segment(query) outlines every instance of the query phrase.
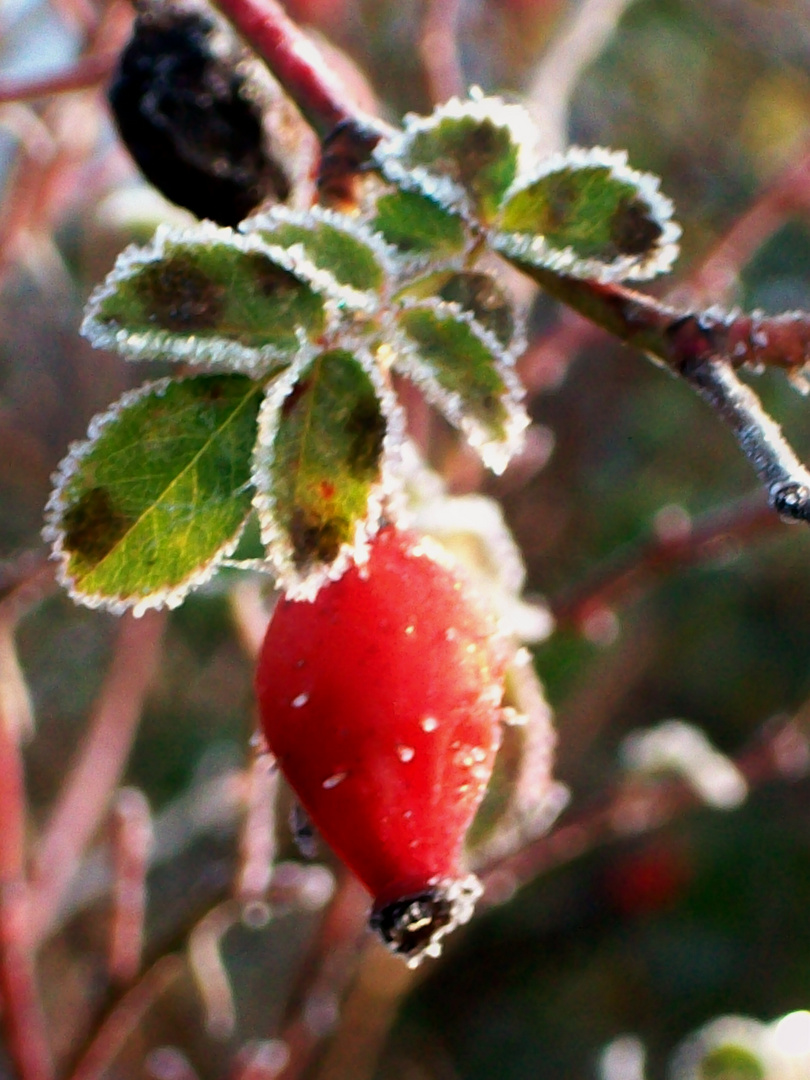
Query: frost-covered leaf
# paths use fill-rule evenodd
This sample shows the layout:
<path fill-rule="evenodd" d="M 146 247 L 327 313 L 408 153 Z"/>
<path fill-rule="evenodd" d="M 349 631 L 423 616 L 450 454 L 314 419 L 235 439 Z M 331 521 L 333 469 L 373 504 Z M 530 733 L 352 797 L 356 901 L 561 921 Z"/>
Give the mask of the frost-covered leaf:
<path fill-rule="evenodd" d="M 90 606 L 102 606 L 116 612 L 179 604 L 189 589 L 203 582 L 234 548 L 251 505 L 250 467 L 263 384 L 241 375 L 223 374 L 153 382 L 127 394 L 92 422 L 86 441 L 75 444 L 60 466 L 48 508 L 45 534 L 61 563 L 60 574 L 75 599 Z"/>
<path fill-rule="evenodd" d="M 374 294 L 381 290 L 385 282 L 388 254 L 379 237 L 349 217 L 316 207 L 306 213 L 295 213 L 278 207 L 273 210 L 246 220 L 240 227 L 243 232 L 260 234 L 268 243 L 288 248 L 301 245 L 314 266 L 330 275 L 338 285 L 353 292 L 344 292 L 343 298 L 350 306 L 370 308 L 374 306 Z M 341 300 L 341 291 L 335 293 L 335 299 Z"/>
<path fill-rule="evenodd" d="M 601 280 L 646 279 L 669 269 L 677 253 L 678 226 L 671 221 L 672 203 L 658 192 L 658 178 L 629 169 L 624 153 L 614 153 L 598 148 L 583 150 L 576 148 L 548 159 L 528 182 L 522 182 L 509 191 L 494 224 L 498 231 L 490 241 L 498 251 L 520 265 Z"/>
<path fill-rule="evenodd" d="M 492 275 L 483 272 L 448 270 L 441 270 L 427 275 L 411 283 L 401 291 L 401 296 L 422 299 L 433 297 L 448 302 L 458 304 L 461 309 L 470 313 L 483 328 L 493 334 L 504 347 L 509 345 L 515 333 L 515 321 L 512 305 L 506 294 Z"/>
<path fill-rule="evenodd" d="M 390 243 L 406 254 L 429 254 L 439 257 L 447 257 L 460 253 L 467 243 L 467 234 L 463 220 L 427 196 L 415 191 L 398 190 L 381 196 L 376 203 L 376 216 L 371 225 Z"/>
<path fill-rule="evenodd" d="M 218 363 L 246 372 L 265 371 L 273 362 L 291 357 L 305 340 L 315 340 L 323 331 L 327 318 L 326 300 L 318 290 L 318 271 L 309 261 L 278 246 L 268 245 L 257 236 L 245 236 L 206 223 L 188 230 L 159 229 L 152 243 L 144 248 L 130 248 L 123 252 L 104 284 L 90 298 L 82 330 L 95 346 L 118 349 L 126 357 L 137 359 L 174 359 L 203 364 Z"/>
<path fill-rule="evenodd" d="M 493 335 L 479 328 L 471 317 L 456 304 L 426 302 L 405 307 L 398 317 L 402 338 L 397 348 L 396 366 L 423 387 L 428 398 L 442 411 L 449 421 L 460 428 L 487 466 L 496 472 L 502 472 L 511 457 L 520 446 L 528 419 L 521 403 L 523 392 L 508 354 Z"/>
<path fill-rule="evenodd" d="M 263 542 L 283 588 L 295 596 L 312 598 L 325 579 L 339 576 L 352 558 L 363 561 L 367 539 L 378 530 L 382 498 L 389 480 L 387 461 L 401 440 L 402 421 L 391 391 L 386 387 L 371 355 L 336 348 L 296 364 L 274 387 L 262 408 L 253 468 L 254 502 L 260 518 Z"/>
<path fill-rule="evenodd" d="M 467 100 L 453 99 L 438 107 L 430 117 L 422 117 L 411 114 L 405 118 L 404 130 L 381 142 L 375 150 L 375 157 L 384 175 L 399 186 L 409 190 L 419 190 L 450 209 L 463 211 L 486 222 L 494 217 L 505 194 L 517 177 L 528 151 L 533 148 L 535 133 L 529 115 L 519 106 L 506 104 L 498 98 L 471 97 Z"/>

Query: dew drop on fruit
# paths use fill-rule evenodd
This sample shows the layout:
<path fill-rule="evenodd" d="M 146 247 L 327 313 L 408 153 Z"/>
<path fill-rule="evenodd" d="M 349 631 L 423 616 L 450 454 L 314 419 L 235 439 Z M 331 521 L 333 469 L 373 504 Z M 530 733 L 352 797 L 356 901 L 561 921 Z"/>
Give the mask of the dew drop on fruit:
<path fill-rule="evenodd" d="M 432 716 L 425 716 L 420 722 L 420 726 L 424 732 L 429 733 L 433 732 L 438 729 L 439 724 L 438 720 Z"/>
<path fill-rule="evenodd" d="M 405 627 L 405 631 L 404 631 L 406 635 L 411 635 L 415 632 L 415 627 L 413 625 L 409 625 Z"/>
<path fill-rule="evenodd" d="M 309 694 L 304 692 L 298 695 L 292 700 L 291 705 L 294 708 L 300 708 L 307 704 L 309 700 Z"/>
<path fill-rule="evenodd" d="M 329 790 L 337 786 L 345 780 L 348 774 L 344 771 L 334 774 L 323 781 L 322 786 L 325 789 Z"/>
<path fill-rule="evenodd" d="M 402 763 L 407 763 L 412 761 L 415 755 L 415 751 L 412 747 L 401 745 L 397 745 L 397 755 Z"/>
<path fill-rule="evenodd" d="M 504 706 L 501 711 L 502 722 L 508 726 L 525 726 L 528 722 L 528 716 L 524 713 L 520 712 L 511 706 Z"/>
<path fill-rule="evenodd" d="M 449 627 L 445 632 L 445 636 L 446 640 L 451 641 L 456 639 L 457 635 L 457 630 L 453 627 Z"/>

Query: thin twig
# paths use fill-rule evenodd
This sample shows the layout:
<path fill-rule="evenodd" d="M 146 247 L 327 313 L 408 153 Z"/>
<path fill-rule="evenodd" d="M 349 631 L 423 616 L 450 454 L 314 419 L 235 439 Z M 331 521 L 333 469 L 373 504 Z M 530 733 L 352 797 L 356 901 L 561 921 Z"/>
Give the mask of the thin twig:
<path fill-rule="evenodd" d="M 101 1080 L 155 1001 L 163 995 L 182 973 L 185 965 L 181 956 L 173 954 L 161 957 L 119 1001 L 106 1018 L 70 1075 L 70 1080 Z"/>
<path fill-rule="evenodd" d="M 158 661 L 165 620 L 164 613 L 148 613 L 139 621 L 127 615 L 122 621 L 114 657 L 77 760 L 70 772 L 35 853 L 32 882 L 36 893 L 34 936 L 40 942 L 53 926 L 67 888 L 78 869 L 82 854 L 104 818 L 111 797 L 120 780 L 138 724 L 145 697 Z"/>
<path fill-rule="evenodd" d="M 55 95 L 89 88 L 97 85 L 107 79 L 114 69 L 117 58 L 117 53 L 90 55 L 81 59 L 71 68 L 64 72 L 35 79 L 25 80 L 0 80 L 0 106 L 12 102 L 32 101 Z"/>
<path fill-rule="evenodd" d="M 773 532 L 779 524 L 772 511 L 758 495 L 707 514 L 676 535 L 656 535 L 597 568 L 591 576 L 551 602 L 551 608 L 557 625 L 581 627 L 596 612 L 611 608 L 630 597 L 652 577 L 675 568 L 714 558 L 728 549 L 729 543 L 746 543 Z"/>
<path fill-rule="evenodd" d="M 280 1037 L 289 1049 L 289 1060 L 278 1080 L 297 1080 L 304 1075 L 322 1041 L 333 1029 L 338 1020 L 340 1003 L 356 971 L 359 960 L 358 944 L 365 932 L 368 915 L 368 897 L 357 881 L 346 873 L 324 918 L 311 954 L 304 965 L 297 992 L 293 994 L 288 1005 L 288 1017 Z"/>
<path fill-rule="evenodd" d="M 568 143 L 568 118 L 571 96 L 585 68 L 599 56 L 614 33 L 619 20 L 632 0 L 578 0 L 567 15 L 549 47 L 542 57 L 528 84 L 526 104 L 537 125 L 541 152 L 550 154 L 563 149 Z"/>
<path fill-rule="evenodd" d="M 0 873 L 0 992 L 3 1001 L 2 1024 L 10 1056 L 22 1080 L 49 1080 L 53 1075 L 53 1064 L 46 1023 L 37 985 L 30 929 L 31 895 L 24 878 L 26 855 L 26 828 L 27 814 L 23 765 L 18 732 L 0 708 Z"/>
<path fill-rule="evenodd" d="M 771 318 L 752 316 L 734 318 L 712 313 L 686 314 L 622 286 L 572 279 L 534 268 L 528 271 L 546 290 L 625 342 L 662 361 L 674 373 L 685 379 L 728 425 L 766 489 L 770 503 L 785 519 L 810 521 L 810 475 L 785 441 L 777 424 L 766 414 L 754 392 L 737 378 L 732 367 L 749 363 L 766 362 L 766 356 L 777 360 L 785 367 L 805 365 L 810 359 L 810 316 L 800 314 Z M 776 351 L 775 340 L 782 342 L 781 350 Z"/>
<path fill-rule="evenodd" d="M 266 753 L 256 753 L 246 773 L 246 811 L 240 839 L 240 866 L 235 893 L 242 908 L 243 918 L 249 925 L 261 925 L 269 919 L 270 911 L 267 899 L 276 853 L 274 810 L 277 775 L 272 756 Z"/>
<path fill-rule="evenodd" d="M 299 107 L 305 118 L 322 138 L 334 132 L 339 126 L 349 124 L 380 131 L 384 129 L 380 121 L 360 112 L 348 103 L 343 86 L 333 75 L 316 46 L 287 15 L 276 0 L 216 0 L 217 6 L 254 50 L 267 64 L 275 77 Z"/>
<path fill-rule="evenodd" d="M 428 85 L 430 100 L 440 104 L 455 95 L 462 95 L 465 89 L 458 47 L 458 26 L 463 0 L 425 0 L 425 11 L 419 41 L 419 50 Z"/>
<path fill-rule="evenodd" d="M 556 867 L 568 863 L 599 846 L 631 835 L 642 835 L 658 829 L 690 810 L 706 804 L 694 787 L 683 780 L 670 778 L 654 781 L 634 777 L 609 793 L 598 805 L 574 816 L 551 833 L 491 863 L 479 871 L 485 886 L 484 902 L 502 902 L 524 885 Z M 810 762 L 810 745 L 807 734 L 800 725 L 799 718 L 765 731 L 756 745 L 732 760 L 751 790 L 773 780 L 794 781 L 805 776 Z"/>
<path fill-rule="evenodd" d="M 112 981 L 125 985 L 133 980 L 140 969 L 144 938 L 144 922 L 146 906 L 146 877 L 153 840 L 151 813 L 148 801 L 140 789 L 128 786 L 118 793 L 113 810 L 111 845 L 113 861 L 113 899 L 108 968 Z"/>

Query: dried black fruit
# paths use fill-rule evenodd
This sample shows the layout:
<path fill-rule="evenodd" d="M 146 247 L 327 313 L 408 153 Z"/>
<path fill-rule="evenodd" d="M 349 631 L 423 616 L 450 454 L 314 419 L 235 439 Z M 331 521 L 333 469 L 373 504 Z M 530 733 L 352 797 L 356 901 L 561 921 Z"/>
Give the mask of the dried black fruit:
<path fill-rule="evenodd" d="M 145 176 L 170 200 L 192 211 L 196 216 L 234 226 L 264 201 L 285 201 L 290 194 L 291 180 L 270 148 L 259 92 L 250 84 L 250 65 L 244 63 L 247 54 L 227 28 L 202 8 L 168 4 L 144 8 L 135 21 L 133 35 L 122 54 L 108 95 L 121 137 Z"/>

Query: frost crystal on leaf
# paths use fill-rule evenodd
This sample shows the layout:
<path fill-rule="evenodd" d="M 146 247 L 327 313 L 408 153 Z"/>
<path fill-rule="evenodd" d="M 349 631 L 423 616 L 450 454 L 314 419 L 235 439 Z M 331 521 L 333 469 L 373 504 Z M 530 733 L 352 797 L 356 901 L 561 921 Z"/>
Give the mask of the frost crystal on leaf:
<path fill-rule="evenodd" d="M 280 586 L 296 599 L 313 599 L 324 582 L 338 578 L 352 562 L 363 565 L 368 556 L 368 541 L 378 530 L 384 502 L 394 494 L 399 479 L 396 464 L 405 426 L 399 405 L 370 353 L 336 349 L 300 359 L 271 389 L 261 409 L 252 476 L 263 544 Z"/>
<path fill-rule="evenodd" d="M 91 422 L 87 440 L 73 444 L 54 477 L 54 490 L 47 505 L 44 535 L 59 563 L 58 577 L 75 601 L 91 607 L 102 607 L 118 614 L 132 608 L 137 615 L 150 608 L 176 607 L 190 590 L 204 583 L 235 549 L 250 508 L 250 454 L 254 439 L 262 386 L 239 374 L 197 376 L 182 380 L 163 379 L 127 393 Z"/>
<path fill-rule="evenodd" d="M 495 213 L 505 193 L 519 175 L 525 172 L 534 155 L 536 130 L 528 112 L 520 106 L 506 103 L 498 98 L 477 96 L 466 99 L 453 98 L 439 107 L 428 117 L 407 114 L 403 130 L 379 143 L 373 154 L 384 176 L 405 190 L 419 191 L 451 212 L 488 221 Z"/>
<path fill-rule="evenodd" d="M 520 449 L 529 420 L 522 404 L 524 392 L 514 369 L 514 358 L 493 335 L 481 327 L 471 314 L 457 304 L 443 301 L 428 301 L 419 303 L 406 303 L 397 320 L 399 332 L 395 347 L 394 366 L 422 387 L 428 399 L 464 434 L 471 446 L 477 450 L 485 464 L 496 473 L 502 472 L 515 452 Z"/>
<path fill-rule="evenodd" d="M 338 288 L 333 279 L 309 260 L 302 248 L 292 249 L 267 244 L 259 235 L 242 235 L 206 222 L 186 230 L 161 226 L 149 246 L 128 248 L 119 256 L 112 272 L 90 298 L 81 330 L 95 347 L 115 349 L 129 359 L 169 359 L 207 365 L 220 365 L 250 374 L 263 373 L 296 353 L 302 336 L 315 340 L 335 317 Z"/>
<path fill-rule="evenodd" d="M 673 204 L 660 193 L 658 178 L 629 168 L 626 154 L 598 148 L 587 149 L 574 148 L 546 159 L 529 177 L 517 181 L 506 194 L 490 237 L 493 248 L 525 269 L 534 266 L 556 273 L 602 281 L 643 280 L 669 270 L 678 252 L 679 226 L 672 221 Z"/>
<path fill-rule="evenodd" d="M 250 217 L 240 224 L 240 230 L 247 235 L 258 234 L 270 244 L 289 248 L 299 247 L 321 273 L 318 278 L 309 279 L 316 289 L 333 299 L 339 307 L 372 313 L 379 307 L 379 295 L 394 272 L 395 253 L 380 235 L 354 219 L 325 208 L 314 207 L 306 212 L 297 212 L 276 206 L 269 211 Z"/>

